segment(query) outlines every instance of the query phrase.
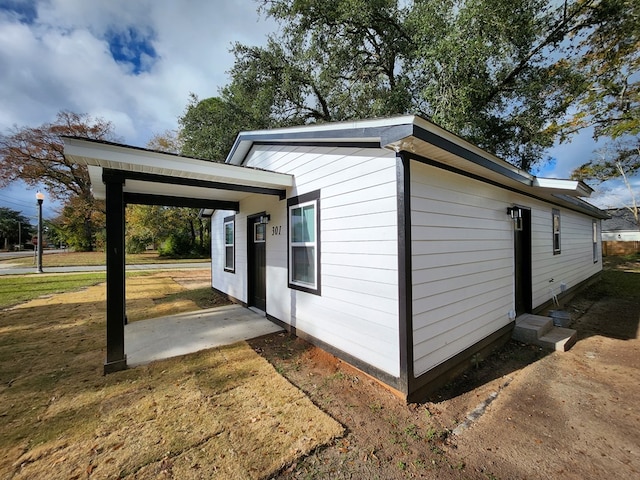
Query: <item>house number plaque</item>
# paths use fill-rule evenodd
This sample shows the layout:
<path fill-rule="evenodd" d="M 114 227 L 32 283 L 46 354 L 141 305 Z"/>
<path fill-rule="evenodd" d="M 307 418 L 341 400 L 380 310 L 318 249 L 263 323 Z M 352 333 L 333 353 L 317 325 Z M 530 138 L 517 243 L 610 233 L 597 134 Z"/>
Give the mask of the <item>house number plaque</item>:
<path fill-rule="evenodd" d="M 281 235 L 282 226 L 272 226 L 272 236 Z"/>

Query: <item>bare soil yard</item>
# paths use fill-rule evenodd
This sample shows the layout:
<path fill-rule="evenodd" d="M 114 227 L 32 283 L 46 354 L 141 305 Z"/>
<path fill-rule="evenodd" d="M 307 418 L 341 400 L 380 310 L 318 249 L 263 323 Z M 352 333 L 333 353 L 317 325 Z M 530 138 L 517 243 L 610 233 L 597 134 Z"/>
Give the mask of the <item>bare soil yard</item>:
<path fill-rule="evenodd" d="M 513 342 L 469 370 L 466 374 L 437 392 L 423 404 L 406 405 L 378 383 L 355 369 L 305 342 L 280 334 L 252 341 L 253 348 L 274 364 L 279 372 L 304 391 L 314 402 L 345 426 L 347 433 L 281 472 L 275 479 L 402 479 L 407 478 L 470 479 L 535 479 L 640 478 L 640 341 L 637 334 L 640 317 L 640 263 L 634 262 L 613 267 L 602 282 L 574 299 L 566 308 L 572 313 L 573 327 L 579 331 L 579 342 L 567 353 L 551 353 Z M 480 404 L 488 404 L 483 414 L 465 429 L 461 427 L 453 433 Z"/>

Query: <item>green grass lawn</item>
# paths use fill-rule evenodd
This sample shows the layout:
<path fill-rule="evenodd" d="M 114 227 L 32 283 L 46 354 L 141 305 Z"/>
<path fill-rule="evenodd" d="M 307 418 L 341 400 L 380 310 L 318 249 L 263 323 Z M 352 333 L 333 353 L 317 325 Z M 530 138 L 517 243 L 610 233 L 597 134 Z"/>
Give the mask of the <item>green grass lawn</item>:
<path fill-rule="evenodd" d="M 106 261 L 106 257 L 105 252 L 64 252 L 66 253 L 43 254 L 43 267 L 82 266 L 98 266 L 105 265 Z M 126 263 L 131 265 L 142 264 L 177 263 L 206 262 L 211 260 L 207 258 L 201 259 L 173 259 L 159 256 L 156 251 L 139 254 L 130 254 L 126 255 Z M 26 267 L 35 266 L 34 258 L 30 256 L 29 257 L 13 258 L 0 261 L 2 263 Z"/>
<path fill-rule="evenodd" d="M 0 308 L 6 308 L 44 295 L 48 295 L 72 290 L 97 284 L 106 281 L 106 274 L 103 272 L 99 273 L 65 274 L 48 275 L 46 274 L 14 276 L 0 276 Z"/>

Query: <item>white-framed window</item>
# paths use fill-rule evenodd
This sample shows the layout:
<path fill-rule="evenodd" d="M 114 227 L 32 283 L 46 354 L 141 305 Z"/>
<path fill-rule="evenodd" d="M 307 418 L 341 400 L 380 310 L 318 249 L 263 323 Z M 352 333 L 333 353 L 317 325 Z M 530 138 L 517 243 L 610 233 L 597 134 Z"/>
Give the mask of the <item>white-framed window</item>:
<path fill-rule="evenodd" d="M 235 216 L 231 216 L 224 219 L 224 243 L 225 247 L 224 270 L 228 272 L 235 272 Z"/>
<path fill-rule="evenodd" d="M 320 294 L 320 192 L 317 191 L 289 199 L 287 203 L 288 209 L 288 227 L 289 287 L 311 293 Z"/>
<path fill-rule="evenodd" d="M 266 225 L 262 223 L 254 223 L 254 243 L 265 243 L 266 239 Z"/>
<path fill-rule="evenodd" d="M 561 234 L 560 211 L 557 209 L 552 209 L 552 218 L 553 240 L 553 254 L 556 255 L 561 253 Z"/>
<path fill-rule="evenodd" d="M 594 218 L 592 221 L 592 233 L 593 255 L 593 263 L 597 263 L 599 259 L 598 244 L 598 229 L 597 222 Z"/>

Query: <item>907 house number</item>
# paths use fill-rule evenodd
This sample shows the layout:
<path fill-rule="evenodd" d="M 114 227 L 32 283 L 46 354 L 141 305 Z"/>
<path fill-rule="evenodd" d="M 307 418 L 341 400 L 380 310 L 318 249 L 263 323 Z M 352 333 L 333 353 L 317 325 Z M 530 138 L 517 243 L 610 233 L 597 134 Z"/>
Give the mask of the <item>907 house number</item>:
<path fill-rule="evenodd" d="M 280 226 L 272 226 L 272 236 L 281 235 L 281 231 L 282 227 Z"/>

